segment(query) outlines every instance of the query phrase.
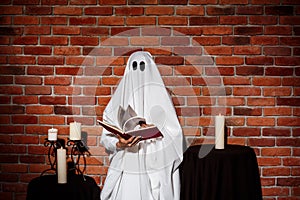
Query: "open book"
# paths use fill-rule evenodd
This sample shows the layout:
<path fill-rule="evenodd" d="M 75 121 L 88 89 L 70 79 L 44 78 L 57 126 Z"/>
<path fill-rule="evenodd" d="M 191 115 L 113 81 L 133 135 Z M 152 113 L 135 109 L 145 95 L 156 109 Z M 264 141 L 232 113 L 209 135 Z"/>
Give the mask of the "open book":
<path fill-rule="evenodd" d="M 104 128 L 108 131 L 124 138 L 124 139 L 128 139 L 133 136 L 141 136 L 141 140 L 144 140 L 159 137 L 163 137 L 162 133 L 159 130 L 155 125 L 149 125 L 146 127 L 139 127 L 140 123 L 142 123 L 146 124 L 146 120 L 142 117 L 138 117 L 133 109 L 129 106 L 128 107 L 125 111 L 122 107 L 119 108 L 118 117 L 119 124 L 122 129 L 106 122 L 105 121 L 97 120 L 98 123 Z"/>

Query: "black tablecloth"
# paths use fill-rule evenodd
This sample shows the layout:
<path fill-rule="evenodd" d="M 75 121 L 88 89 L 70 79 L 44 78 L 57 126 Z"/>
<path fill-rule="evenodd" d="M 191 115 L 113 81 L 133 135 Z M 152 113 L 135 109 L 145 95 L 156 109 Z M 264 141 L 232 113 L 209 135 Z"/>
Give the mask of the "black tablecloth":
<path fill-rule="evenodd" d="M 57 175 L 46 175 L 35 178 L 28 185 L 27 196 L 26 200 L 100 200 L 100 189 L 93 178 L 84 175 L 85 181 L 82 175 L 74 175 L 68 176 L 67 184 L 57 184 Z"/>
<path fill-rule="evenodd" d="M 214 146 L 209 145 L 190 146 L 184 154 L 183 162 L 180 167 L 181 189 L 181 200 L 258 200 L 262 199 L 260 179 L 256 157 L 254 150 L 250 147 L 234 145 L 227 145 L 224 150 L 220 150 L 214 149 Z M 200 151 L 200 158 L 199 159 L 199 153 Z"/>

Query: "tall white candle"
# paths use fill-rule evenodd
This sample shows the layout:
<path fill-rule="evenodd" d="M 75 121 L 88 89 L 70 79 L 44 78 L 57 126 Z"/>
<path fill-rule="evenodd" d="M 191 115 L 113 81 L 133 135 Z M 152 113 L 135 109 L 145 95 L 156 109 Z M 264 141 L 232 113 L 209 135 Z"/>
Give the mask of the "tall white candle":
<path fill-rule="evenodd" d="M 219 115 L 215 117 L 215 148 L 218 149 L 224 149 L 224 136 L 225 132 L 224 134 L 225 121 L 225 117 L 220 114 Z"/>
<path fill-rule="evenodd" d="M 66 154 L 66 149 L 63 149 L 62 147 L 59 149 L 57 149 L 57 171 L 58 183 L 61 184 L 67 183 L 67 171 Z"/>
<path fill-rule="evenodd" d="M 55 128 L 50 128 L 52 129 L 48 129 L 48 140 L 51 141 L 56 141 L 57 140 L 57 136 L 58 130 Z"/>
<path fill-rule="evenodd" d="M 71 124 L 70 122 L 70 140 L 81 140 L 81 123 L 76 122 L 72 122 Z"/>

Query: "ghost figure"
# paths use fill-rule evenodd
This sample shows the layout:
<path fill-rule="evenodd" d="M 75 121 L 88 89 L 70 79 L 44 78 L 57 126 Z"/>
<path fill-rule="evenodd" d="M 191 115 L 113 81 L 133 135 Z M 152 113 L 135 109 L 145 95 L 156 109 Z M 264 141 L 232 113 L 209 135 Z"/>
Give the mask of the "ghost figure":
<path fill-rule="evenodd" d="M 118 149 L 116 146 L 118 139 L 115 135 L 103 129 L 101 139 L 101 143 L 106 149 L 110 156 L 110 165 L 103 189 L 101 195 L 101 200 L 179 200 L 180 196 L 179 165 L 182 160 L 183 155 L 182 144 L 182 130 L 177 117 L 174 107 L 160 75 L 157 67 L 150 53 L 141 51 L 132 54 L 128 60 L 124 75 L 110 101 L 105 109 L 103 116 L 103 120 L 121 128 L 119 114 L 120 109 L 125 110 L 129 108 L 133 110 L 136 115 L 144 118 L 147 124 L 153 124 L 157 126 L 164 137 L 154 139 L 144 140 L 134 146 L 122 149 Z"/>

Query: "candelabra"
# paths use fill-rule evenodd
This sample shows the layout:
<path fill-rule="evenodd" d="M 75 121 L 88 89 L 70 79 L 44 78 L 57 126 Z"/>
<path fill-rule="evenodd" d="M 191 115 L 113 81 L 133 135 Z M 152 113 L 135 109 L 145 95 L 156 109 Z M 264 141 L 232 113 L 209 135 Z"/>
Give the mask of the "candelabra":
<path fill-rule="evenodd" d="M 71 140 L 69 139 L 67 143 L 67 146 L 70 146 L 71 148 L 70 156 L 73 164 L 74 165 L 74 169 L 68 169 L 71 170 L 75 170 L 75 172 L 76 172 L 83 175 L 86 169 L 86 156 L 90 156 L 91 155 L 87 148 L 81 140 Z M 82 157 L 83 163 L 83 168 L 81 171 L 80 167 L 80 163 Z"/>
<path fill-rule="evenodd" d="M 56 169 L 57 153 L 57 149 L 62 148 L 60 147 L 64 148 L 65 146 L 65 141 L 62 139 L 55 140 L 51 140 L 45 139 L 44 146 L 47 147 L 48 147 L 48 152 L 47 156 L 50 166 L 50 168 L 45 170 L 41 173 L 41 176 L 45 173 L 49 171 L 55 171 L 56 173 Z"/>

